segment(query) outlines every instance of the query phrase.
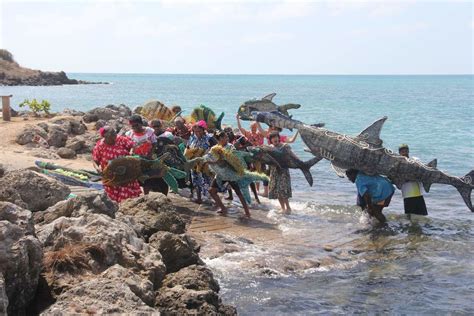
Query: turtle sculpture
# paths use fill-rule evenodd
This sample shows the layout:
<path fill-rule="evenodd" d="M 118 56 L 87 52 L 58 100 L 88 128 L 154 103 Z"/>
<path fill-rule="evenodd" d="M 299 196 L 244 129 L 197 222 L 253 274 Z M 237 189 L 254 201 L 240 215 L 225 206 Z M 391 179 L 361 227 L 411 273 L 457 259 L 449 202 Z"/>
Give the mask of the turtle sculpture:
<path fill-rule="evenodd" d="M 249 190 L 249 186 L 252 182 L 261 181 L 269 181 L 269 178 L 264 173 L 252 172 L 246 169 L 246 164 L 243 156 L 238 155 L 242 152 L 226 149 L 220 145 L 216 145 L 211 148 L 209 152 L 205 155 L 204 160 L 207 162 L 212 162 L 208 164 L 210 169 L 216 176 L 216 180 L 221 183 L 228 181 L 233 181 L 237 183 L 245 199 L 249 203 L 251 203 L 251 199 Z M 211 163 L 216 161 L 218 163 Z"/>
<path fill-rule="evenodd" d="M 259 100 L 250 100 L 243 103 L 239 108 L 238 113 L 239 117 L 243 120 L 253 120 L 252 112 L 256 111 L 263 112 L 270 112 L 277 111 L 284 115 L 289 116 L 288 109 L 297 109 L 302 106 L 299 104 L 295 104 L 291 103 L 278 106 L 272 101 L 276 93 L 272 93 Z"/>
<path fill-rule="evenodd" d="M 150 160 L 142 158 L 138 156 L 126 156 L 113 159 L 103 171 L 102 178 L 103 184 L 109 186 L 120 186 L 136 180 L 143 182 L 148 179 L 155 178 L 162 178 L 166 182 L 173 192 L 178 192 L 178 184 L 176 179 L 181 179 L 186 177 L 186 172 L 167 166 L 163 161 L 167 158 L 164 154 L 160 159 Z"/>

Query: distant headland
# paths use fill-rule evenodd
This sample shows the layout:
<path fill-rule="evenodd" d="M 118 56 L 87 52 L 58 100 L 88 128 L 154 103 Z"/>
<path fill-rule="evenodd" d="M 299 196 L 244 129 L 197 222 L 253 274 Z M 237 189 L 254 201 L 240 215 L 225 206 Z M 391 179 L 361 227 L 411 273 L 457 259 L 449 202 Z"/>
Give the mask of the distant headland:
<path fill-rule="evenodd" d="M 31 69 L 20 66 L 14 59 L 13 55 L 8 50 L 0 49 L 0 86 L 15 86 L 19 85 L 36 86 L 66 85 L 81 84 L 107 84 L 107 82 L 91 82 L 73 79 L 69 79 L 64 71 L 56 72 L 46 72 Z"/>

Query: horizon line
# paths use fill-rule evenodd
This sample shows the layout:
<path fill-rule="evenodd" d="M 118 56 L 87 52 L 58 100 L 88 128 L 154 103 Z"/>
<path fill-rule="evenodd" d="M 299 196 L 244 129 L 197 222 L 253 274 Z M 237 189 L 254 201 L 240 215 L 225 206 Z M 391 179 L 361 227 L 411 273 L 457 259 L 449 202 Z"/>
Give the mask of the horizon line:
<path fill-rule="evenodd" d="M 331 74 L 327 73 L 319 74 L 301 74 L 295 73 L 290 74 L 270 73 L 161 73 L 145 72 L 141 73 L 137 72 L 77 72 L 71 71 L 73 72 L 65 72 L 71 74 L 84 74 L 127 75 L 206 75 L 216 75 L 239 76 L 474 76 L 474 73 L 399 73 L 401 74 L 393 73 L 367 74 Z"/>

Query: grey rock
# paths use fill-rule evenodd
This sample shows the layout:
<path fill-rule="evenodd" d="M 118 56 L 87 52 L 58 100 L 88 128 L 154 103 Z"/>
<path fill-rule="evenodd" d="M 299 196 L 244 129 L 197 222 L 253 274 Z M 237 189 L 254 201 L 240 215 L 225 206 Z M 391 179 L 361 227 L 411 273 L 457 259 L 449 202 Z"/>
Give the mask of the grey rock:
<path fill-rule="evenodd" d="M 58 250 L 68 245 L 81 243 L 88 245 L 100 245 L 101 251 L 100 266 L 96 267 L 97 270 L 117 264 L 127 268 L 132 269 L 141 276 L 153 283 L 155 288 L 158 288 L 163 280 L 166 268 L 162 261 L 162 257 L 157 249 L 149 245 L 139 238 L 133 229 L 123 223 L 108 216 L 100 214 L 88 214 L 78 217 L 61 217 L 45 225 L 37 225 L 37 234 L 38 238 L 43 244 L 45 251 L 53 251 Z M 77 281 L 82 278 L 76 276 Z"/>
<path fill-rule="evenodd" d="M 43 312 L 41 315 L 69 315 L 73 314 L 77 315 L 96 314 L 119 314 L 150 315 L 159 315 L 158 310 L 148 306 L 137 296 L 124 281 L 115 279 L 111 280 L 105 277 L 86 280 L 78 284 L 74 287 L 63 293 L 58 297 L 56 302 Z"/>
<path fill-rule="evenodd" d="M 84 137 L 80 136 L 76 136 L 73 138 L 69 138 L 66 143 L 66 148 L 73 150 L 74 152 L 78 152 L 85 147 L 86 143 L 86 141 Z"/>
<path fill-rule="evenodd" d="M 70 193 L 69 187 L 53 179 L 48 178 L 30 170 L 15 170 L 5 174 L 4 176 L 0 178 L 0 201 L 8 201 L 35 212 L 44 210 L 60 201 L 65 200 Z"/>
<path fill-rule="evenodd" d="M 88 123 L 95 122 L 101 120 L 108 121 L 114 119 L 123 118 L 127 118 L 131 115 L 132 111 L 125 105 L 122 104 L 118 106 L 114 105 L 108 105 L 105 107 L 98 107 L 91 110 L 86 113 L 83 117 L 84 122 Z"/>
<path fill-rule="evenodd" d="M 81 111 L 79 111 L 72 109 L 67 108 L 62 111 L 63 116 L 64 115 L 77 116 L 83 116 L 85 113 Z"/>
<path fill-rule="evenodd" d="M 86 193 L 80 194 L 75 197 L 59 202 L 44 211 L 36 212 L 34 214 L 35 223 L 40 224 L 47 224 L 61 217 L 78 217 L 87 214 L 103 214 L 115 219 L 115 214 L 118 209 L 117 203 L 109 199 L 105 193 L 96 193 L 92 192 L 90 193 Z"/>
<path fill-rule="evenodd" d="M 38 122 L 37 126 L 43 129 L 47 132 L 49 131 L 49 125 L 47 123 L 43 122 L 39 123 Z"/>
<path fill-rule="evenodd" d="M 109 280 L 114 280 L 125 283 L 135 295 L 137 295 L 143 302 L 152 307 L 154 306 L 155 298 L 154 286 L 150 281 L 143 278 L 131 271 L 117 264 L 104 271 L 100 276 Z"/>
<path fill-rule="evenodd" d="M 68 138 L 68 131 L 63 128 L 63 127 L 55 125 L 51 125 L 49 129 L 47 140 L 49 145 L 55 147 L 60 148 L 65 146 Z"/>
<path fill-rule="evenodd" d="M 45 139 L 47 139 L 48 135 L 46 131 L 42 128 L 38 126 L 27 126 L 23 131 L 18 134 L 16 138 L 16 142 L 21 145 L 25 145 L 33 142 L 34 137 L 37 135 Z"/>
<path fill-rule="evenodd" d="M 69 134 L 77 135 L 81 135 L 85 133 L 87 129 L 87 128 L 84 123 L 83 123 L 79 120 L 69 117 L 65 117 L 67 118 L 58 118 L 53 120 L 51 124 L 55 124 L 59 126 L 65 131 Z"/>
<path fill-rule="evenodd" d="M 76 158 L 76 152 L 72 149 L 64 147 L 60 148 L 59 148 L 56 153 L 57 153 L 59 157 L 66 159 L 72 159 Z"/>
<path fill-rule="evenodd" d="M 189 266 L 175 273 L 167 275 L 163 283 L 163 287 L 159 290 L 156 299 L 156 306 L 164 313 L 175 313 L 179 315 L 236 315 L 236 309 L 231 306 L 223 305 L 218 295 L 219 287 L 210 270 L 204 267 L 198 266 Z"/>
<path fill-rule="evenodd" d="M 185 267 L 195 264 L 204 264 L 198 255 L 199 247 L 195 241 L 189 235 L 179 235 L 168 232 L 161 231 L 152 235 L 148 243 L 160 251 L 163 261 L 166 266 L 167 273 L 173 273 Z"/>
<path fill-rule="evenodd" d="M 5 168 L 1 163 L 0 165 L 0 177 L 2 177 L 5 173 Z"/>
<path fill-rule="evenodd" d="M 34 235 L 34 228 L 31 213 L 11 203 L 5 202 L 0 202 L 0 246 L 0 274 L 3 274 L 5 291 L 8 298 L 8 313 L 12 315 L 24 313 L 27 306 L 33 300 L 42 266 L 43 251 L 40 242 Z"/>
<path fill-rule="evenodd" d="M 120 204 L 119 213 L 117 214 L 117 218 L 128 224 L 141 236 L 146 239 L 156 232 L 161 231 L 167 231 L 179 234 L 184 233 L 186 224 L 184 220 L 176 211 L 176 209 L 171 200 L 161 193 L 151 192 L 150 194 L 141 196 L 133 199 L 129 199 Z"/>

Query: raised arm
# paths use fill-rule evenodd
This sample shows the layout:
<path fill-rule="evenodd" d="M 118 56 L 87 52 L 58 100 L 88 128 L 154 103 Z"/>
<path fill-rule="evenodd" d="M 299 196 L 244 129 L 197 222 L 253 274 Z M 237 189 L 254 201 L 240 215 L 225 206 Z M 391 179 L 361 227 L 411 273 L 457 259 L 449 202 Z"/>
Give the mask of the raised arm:
<path fill-rule="evenodd" d="M 287 143 L 294 143 L 299 133 L 299 131 L 297 131 L 293 136 L 293 137 L 287 139 L 286 142 Z"/>
<path fill-rule="evenodd" d="M 238 128 L 243 135 L 245 136 L 247 132 L 241 125 L 240 118 L 239 119 L 239 114 L 236 115 L 236 116 Z"/>
<path fill-rule="evenodd" d="M 257 128 L 261 134 L 264 138 L 268 137 L 268 133 L 269 135 L 268 131 L 264 130 L 261 126 L 259 122 L 255 122 L 257 123 Z"/>

